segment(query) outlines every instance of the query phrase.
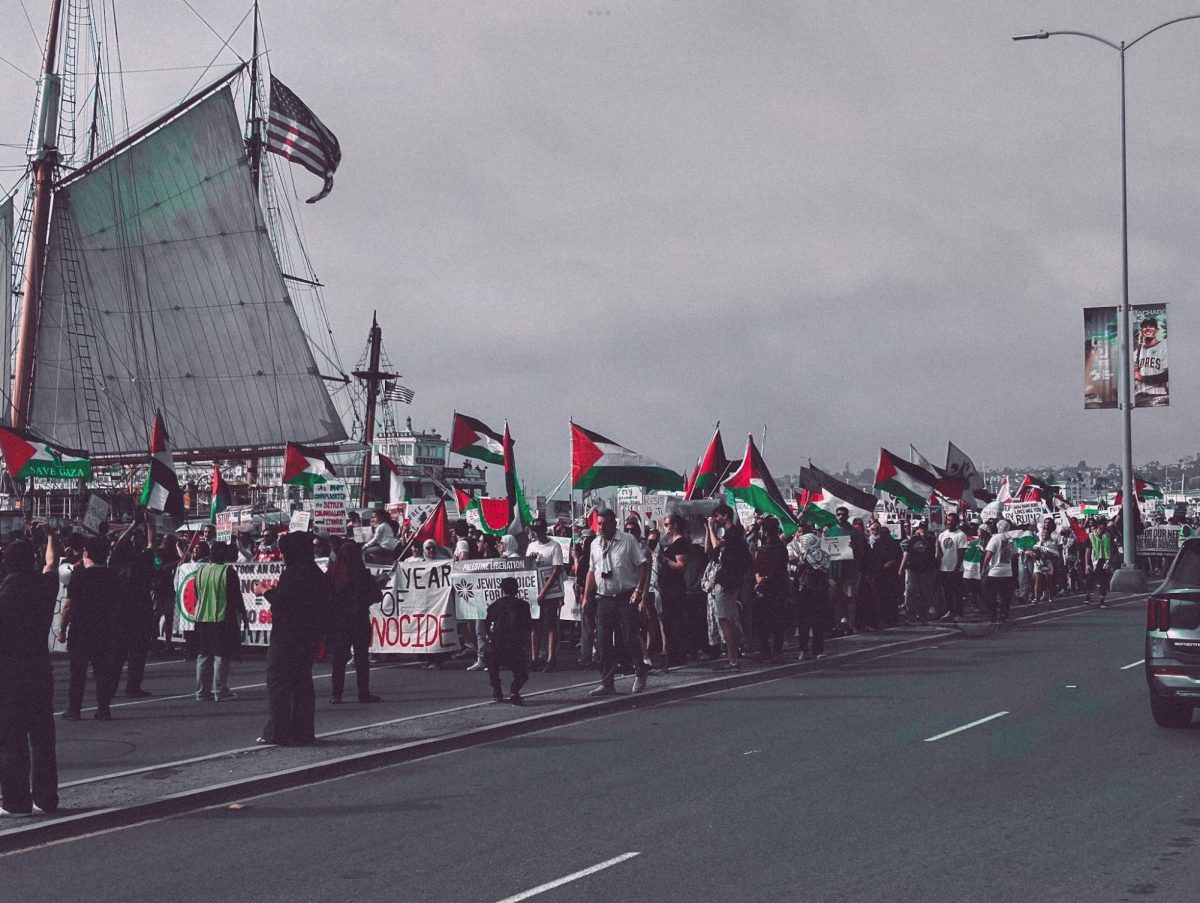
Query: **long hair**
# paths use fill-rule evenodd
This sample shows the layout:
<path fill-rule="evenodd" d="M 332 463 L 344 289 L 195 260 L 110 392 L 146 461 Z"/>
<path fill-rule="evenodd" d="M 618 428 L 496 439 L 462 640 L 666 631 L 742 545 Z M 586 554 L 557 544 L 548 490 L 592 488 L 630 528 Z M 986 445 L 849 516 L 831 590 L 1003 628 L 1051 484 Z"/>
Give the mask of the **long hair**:
<path fill-rule="evenodd" d="M 336 589 L 343 590 L 350 587 L 365 574 L 369 573 L 363 561 L 361 546 L 355 541 L 346 541 L 339 548 L 337 557 L 330 568 L 329 572 Z"/>

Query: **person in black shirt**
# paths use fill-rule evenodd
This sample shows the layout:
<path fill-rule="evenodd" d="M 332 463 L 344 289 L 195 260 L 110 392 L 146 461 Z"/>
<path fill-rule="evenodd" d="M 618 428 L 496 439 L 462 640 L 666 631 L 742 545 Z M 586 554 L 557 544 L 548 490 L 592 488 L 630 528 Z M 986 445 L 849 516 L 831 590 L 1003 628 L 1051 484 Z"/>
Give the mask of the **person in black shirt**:
<path fill-rule="evenodd" d="M 514 577 L 505 577 L 500 582 L 500 597 L 489 605 L 484 622 L 485 635 L 490 646 L 487 662 L 487 668 L 494 702 L 503 702 L 500 668 L 507 666 L 512 670 L 511 699 L 513 705 L 524 705 L 520 690 L 528 680 L 529 650 L 528 638 L 533 624 L 529 603 L 517 596 L 518 582 Z"/>
<path fill-rule="evenodd" d="M 89 665 L 96 683 L 97 709 L 94 717 L 98 720 L 109 720 L 111 715 L 109 706 L 116 687 L 120 662 L 120 638 L 116 614 L 116 606 L 121 590 L 120 579 L 107 565 L 109 546 L 107 539 L 101 536 L 92 536 L 86 540 L 82 566 L 73 572 L 62 611 L 59 640 L 67 644 L 70 663 L 70 677 L 67 708 L 63 715 L 66 720 L 79 720 Z"/>
<path fill-rule="evenodd" d="M 686 535 L 686 526 L 682 515 L 671 513 L 663 519 L 664 536 L 656 553 L 660 614 L 663 643 L 664 671 L 674 661 L 680 665 L 686 662 L 685 624 L 687 588 L 685 574 L 689 550 L 691 545 Z"/>
<path fill-rule="evenodd" d="M 44 567 L 37 573 L 33 545 L 24 539 L 14 542 L 6 549 L 5 564 L 7 574 L 0 583 L 0 806 L 3 812 L 14 815 L 30 814 L 33 808 L 50 814 L 58 808 L 58 783 L 53 703 L 54 682 L 48 641 L 58 592 L 57 562 L 59 553 L 57 539 L 52 533 L 47 538 Z"/>
<path fill-rule="evenodd" d="M 333 607 L 331 579 L 314 562 L 312 534 L 307 532 L 290 532 L 279 539 L 285 565 L 277 585 L 265 593 L 270 606 L 272 626 L 266 673 L 269 717 L 258 742 L 285 745 L 304 745 L 315 741 L 315 694 L 312 671 L 318 646 L 326 631 Z"/>
<path fill-rule="evenodd" d="M 902 553 L 900 569 L 905 576 L 905 602 L 909 623 L 915 618 L 917 623 L 926 624 L 930 607 L 933 602 L 938 564 L 937 559 L 938 554 L 936 540 L 929 534 L 924 521 L 918 521 L 913 528 L 913 535 L 901 543 Z"/>
<path fill-rule="evenodd" d="M 156 629 L 153 595 L 155 560 L 153 528 L 143 527 L 135 519 L 115 542 L 109 560 L 109 566 L 119 577 L 122 589 L 117 602 L 116 615 L 118 622 L 119 659 L 114 664 L 116 674 L 115 679 L 119 681 L 122 665 L 127 664 L 125 695 L 130 698 L 144 698 L 153 695 L 142 688 L 146 661 Z"/>

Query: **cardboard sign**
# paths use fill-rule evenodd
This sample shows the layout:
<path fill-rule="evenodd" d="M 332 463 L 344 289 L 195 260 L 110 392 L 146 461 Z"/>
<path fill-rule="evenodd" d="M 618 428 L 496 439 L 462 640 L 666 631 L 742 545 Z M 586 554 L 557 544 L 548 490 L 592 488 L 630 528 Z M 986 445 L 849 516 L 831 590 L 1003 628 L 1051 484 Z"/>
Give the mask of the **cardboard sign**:
<path fill-rule="evenodd" d="M 853 560 L 853 553 L 851 543 L 851 537 L 848 533 L 844 534 L 831 533 L 822 537 L 822 543 L 825 550 L 832 560 Z"/>
<path fill-rule="evenodd" d="M 233 535 L 233 516 L 228 508 L 217 513 L 215 517 L 215 528 L 216 532 L 215 539 L 220 542 L 231 543 Z"/>

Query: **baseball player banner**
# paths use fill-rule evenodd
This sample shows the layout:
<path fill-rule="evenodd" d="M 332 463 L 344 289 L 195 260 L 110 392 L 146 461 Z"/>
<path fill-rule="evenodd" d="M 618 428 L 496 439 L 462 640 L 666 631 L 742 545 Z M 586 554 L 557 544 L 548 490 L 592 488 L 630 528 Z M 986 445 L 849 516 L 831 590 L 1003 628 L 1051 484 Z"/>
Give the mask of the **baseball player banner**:
<path fill-rule="evenodd" d="M 1138 305 L 1132 307 L 1134 392 L 1134 407 L 1146 407 L 1169 406 L 1167 340 L 1167 310 L 1165 305 Z"/>
<path fill-rule="evenodd" d="M 1085 353 L 1085 391 L 1084 400 L 1085 410 L 1117 409 L 1118 375 L 1118 336 L 1116 307 L 1094 307 L 1084 309 Z"/>

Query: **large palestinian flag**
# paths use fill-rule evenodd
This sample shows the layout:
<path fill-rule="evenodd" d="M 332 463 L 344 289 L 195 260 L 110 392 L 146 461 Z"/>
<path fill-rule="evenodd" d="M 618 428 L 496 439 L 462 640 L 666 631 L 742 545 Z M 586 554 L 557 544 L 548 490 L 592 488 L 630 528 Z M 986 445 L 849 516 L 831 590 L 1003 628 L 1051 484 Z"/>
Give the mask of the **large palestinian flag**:
<path fill-rule="evenodd" d="M 495 464 L 503 464 L 503 437 L 481 421 L 454 411 L 449 452 Z"/>
<path fill-rule="evenodd" d="M 70 451 L 35 437 L 31 434 L 0 426 L 0 451 L 3 455 L 6 467 L 13 478 L 27 478 L 36 477 L 65 480 L 89 479 L 93 473 L 90 458 L 84 452 Z"/>
<path fill-rule="evenodd" d="M 287 443 L 285 449 L 283 479 L 283 483 L 307 488 L 337 479 L 337 474 L 326 456 L 317 450 L 295 443 Z"/>
<path fill-rule="evenodd" d="M 738 469 L 724 481 L 724 486 L 733 497 L 750 506 L 760 513 L 773 516 L 778 519 L 785 535 L 793 535 L 798 526 L 750 435 L 745 455 Z"/>
<path fill-rule="evenodd" d="M 621 446 L 596 433 L 571 422 L 572 451 L 572 489 L 591 490 L 609 486 L 632 486 L 667 491 L 682 490 L 684 481 L 682 476 L 655 461 Z"/>
<path fill-rule="evenodd" d="M 1139 499 L 1143 501 L 1155 499 L 1163 499 L 1163 494 L 1161 488 L 1155 483 L 1151 482 L 1135 475 L 1135 494 Z"/>
<path fill-rule="evenodd" d="M 844 506 L 849 512 L 851 518 L 862 518 L 865 523 L 873 516 L 877 502 L 876 497 L 847 484 L 812 466 L 800 469 L 800 477 L 803 488 L 798 499 L 801 519 L 806 520 L 818 526 L 831 526 L 836 523 L 836 510 Z"/>
<path fill-rule="evenodd" d="M 924 510 L 938 482 L 938 477 L 930 472 L 891 453 L 881 447 L 874 488 L 880 490 L 886 491 L 911 510 L 920 513 Z"/>
<path fill-rule="evenodd" d="M 217 515 L 228 508 L 231 503 L 231 492 L 228 484 L 223 477 L 218 466 L 214 463 L 210 501 L 210 522 L 215 523 Z"/>
<path fill-rule="evenodd" d="M 1017 497 L 1018 501 L 1040 501 L 1046 503 L 1048 507 L 1053 508 L 1056 500 L 1062 501 L 1061 492 L 1057 487 L 1030 474 L 1026 474 L 1018 490 Z"/>
<path fill-rule="evenodd" d="M 520 481 L 516 472 L 513 442 L 506 422 L 502 442 L 502 461 L 504 470 L 508 518 L 506 531 L 516 535 L 527 529 L 533 518 L 524 496 Z"/>
<path fill-rule="evenodd" d="M 723 446 L 718 425 L 692 480 L 685 492 L 685 500 L 703 499 L 710 497 L 716 490 L 729 465 Z"/>
<path fill-rule="evenodd" d="M 153 423 L 151 437 L 149 467 L 140 502 L 147 509 L 182 517 L 184 513 L 183 494 L 174 468 L 173 457 L 169 448 L 167 431 L 160 413 L 156 413 Z"/>

